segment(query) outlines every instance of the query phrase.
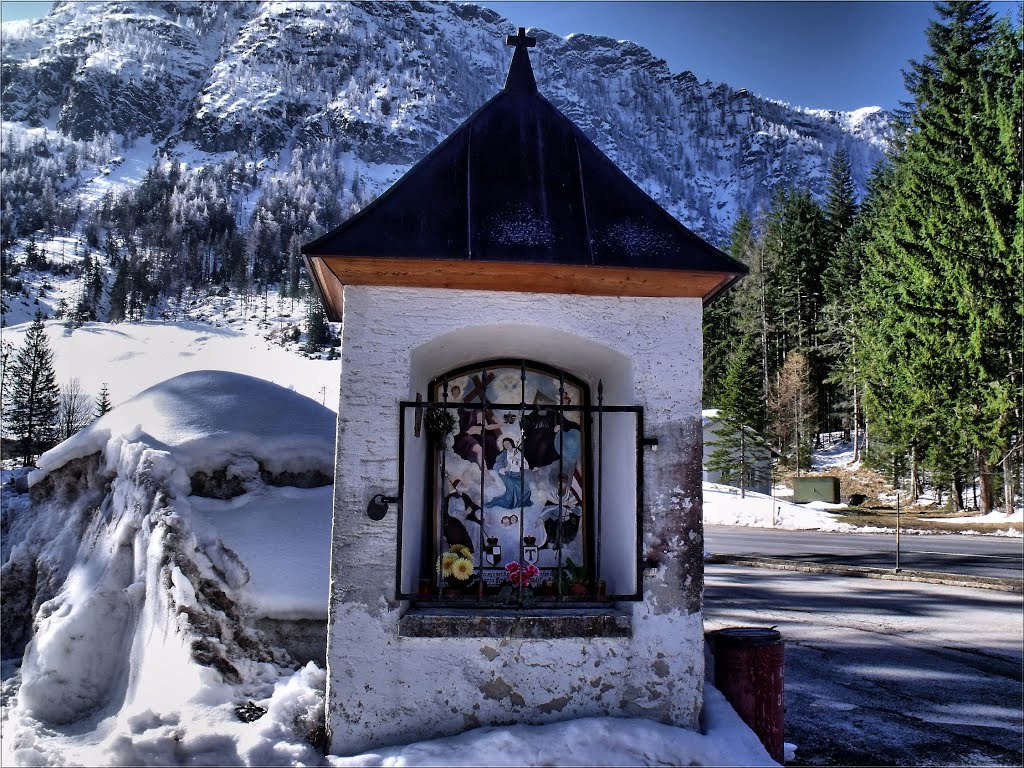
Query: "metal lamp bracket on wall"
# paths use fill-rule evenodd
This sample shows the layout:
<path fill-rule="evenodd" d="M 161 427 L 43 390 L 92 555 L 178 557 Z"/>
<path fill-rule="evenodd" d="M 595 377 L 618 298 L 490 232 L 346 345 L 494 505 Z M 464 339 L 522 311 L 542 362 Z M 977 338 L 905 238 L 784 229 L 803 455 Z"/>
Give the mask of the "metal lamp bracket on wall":
<path fill-rule="evenodd" d="M 382 494 L 376 494 L 370 500 L 367 507 L 367 515 L 371 520 L 378 521 L 383 519 L 386 515 L 390 504 L 398 503 L 399 498 L 396 496 L 389 496 Z"/>

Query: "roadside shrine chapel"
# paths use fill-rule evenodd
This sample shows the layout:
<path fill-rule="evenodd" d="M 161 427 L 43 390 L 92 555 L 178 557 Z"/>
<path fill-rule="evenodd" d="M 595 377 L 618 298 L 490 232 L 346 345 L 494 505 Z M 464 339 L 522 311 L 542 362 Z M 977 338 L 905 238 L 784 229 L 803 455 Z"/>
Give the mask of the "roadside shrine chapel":
<path fill-rule="evenodd" d="M 703 692 L 701 461 L 702 307 L 747 270 L 682 226 L 638 187 L 538 91 L 527 50 L 536 43 L 521 30 L 505 41 L 515 49 L 503 88 L 387 191 L 339 227 L 302 248 L 330 320 L 343 323 L 328 638 L 327 724 L 334 753 L 345 754 L 507 722 L 539 723 L 595 715 L 643 717 L 694 729 L 698 725 Z"/>

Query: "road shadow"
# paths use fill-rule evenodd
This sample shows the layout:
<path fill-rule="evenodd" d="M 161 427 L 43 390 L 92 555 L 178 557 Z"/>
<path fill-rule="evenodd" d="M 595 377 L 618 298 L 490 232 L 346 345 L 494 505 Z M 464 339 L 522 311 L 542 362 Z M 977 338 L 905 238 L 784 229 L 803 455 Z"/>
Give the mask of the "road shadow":
<path fill-rule="evenodd" d="M 708 628 L 744 625 L 777 626 L 785 641 L 786 741 L 798 745 L 794 765 L 1024 765 L 1024 727 L 1022 665 L 1010 649 L 991 649 L 984 626 L 976 626 L 975 643 L 957 646 L 903 630 L 898 618 L 929 617 L 937 623 L 971 615 L 967 609 L 1021 612 L 1020 596 L 976 590 L 956 590 L 954 607 L 948 594 L 931 590 L 859 592 L 862 582 L 821 574 L 787 573 L 780 581 L 778 572 L 733 567 L 728 570 L 710 569 L 705 583 L 705 618 Z"/>

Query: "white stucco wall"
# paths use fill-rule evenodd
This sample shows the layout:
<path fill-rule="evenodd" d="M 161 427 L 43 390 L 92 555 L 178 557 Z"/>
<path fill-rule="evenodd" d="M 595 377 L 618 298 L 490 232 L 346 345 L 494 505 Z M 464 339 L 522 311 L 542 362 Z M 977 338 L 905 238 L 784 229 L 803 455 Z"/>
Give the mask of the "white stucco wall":
<path fill-rule="evenodd" d="M 334 753 L 348 754 L 385 745 L 455 733 L 472 726 L 512 722 L 540 722 L 595 715 L 641 716 L 694 728 L 699 718 L 703 676 L 701 473 L 701 303 L 699 299 L 627 298 L 350 286 L 345 288 L 329 626 L 327 721 Z M 605 404 L 644 405 L 647 435 L 659 437 L 659 450 L 645 452 L 645 555 L 654 565 L 646 572 L 643 602 L 622 604 L 634 613 L 631 638 L 399 638 L 398 622 L 407 605 L 394 600 L 397 514 L 375 523 L 365 515 L 367 501 L 376 493 L 394 494 L 398 484 L 398 401 L 425 397 L 429 380 L 460 365 L 497 357 L 521 357 L 565 369 L 587 381 L 595 393 L 598 379 L 604 380 Z M 406 468 L 422 466 L 422 456 L 411 455 Z M 612 499 L 629 483 L 606 489 Z M 405 486 L 410 496 L 418 481 L 412 476 Z M 409 500 L 405 515 L 416 515 Z"/>

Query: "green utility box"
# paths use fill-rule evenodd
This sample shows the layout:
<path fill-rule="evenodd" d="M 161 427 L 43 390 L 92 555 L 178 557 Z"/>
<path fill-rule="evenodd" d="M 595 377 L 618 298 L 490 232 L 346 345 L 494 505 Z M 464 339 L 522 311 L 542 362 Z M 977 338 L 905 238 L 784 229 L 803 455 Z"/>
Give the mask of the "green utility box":
<path fill-rule="evenodd" d="M 793 495 L 792 502 L 797 503 L 805 503 L 813 501 L 821 501 L 836 504 L 840 502 L 840 485 L 839 478 L 831 476 L 811 476 L 807 477 L 793 478 Z"/>

